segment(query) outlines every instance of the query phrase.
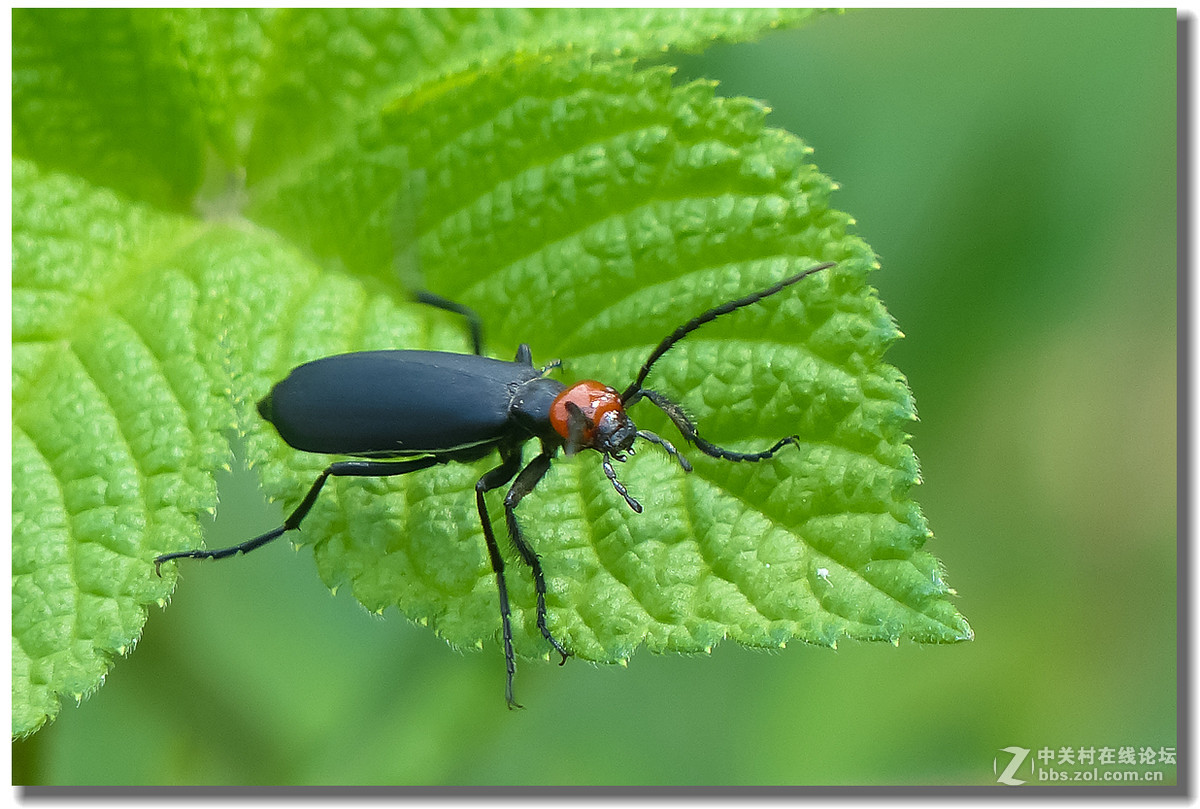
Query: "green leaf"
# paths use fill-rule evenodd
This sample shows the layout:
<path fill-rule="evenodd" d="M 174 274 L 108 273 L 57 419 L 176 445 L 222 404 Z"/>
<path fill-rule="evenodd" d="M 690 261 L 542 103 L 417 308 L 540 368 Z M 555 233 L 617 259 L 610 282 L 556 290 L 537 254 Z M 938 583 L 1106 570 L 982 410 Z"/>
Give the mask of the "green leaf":
<path fill-rule="evenodd" d="M 58 10 L 17 10 L 13 15 L 13 153 L 52 168 L 75 172 L 98 184 L 107 185 L 164 206 L 181 209 L 202 180 L 205 134 L 200 94 L 181 47 L 178 16 L 163 10 L 62 9 Z"/>
<path fill-rule="evenodd" d="M 253 404 L 295 365 L 320 356 L 369 348 L 467 349 L 462 319 L 409 302 L 395 275 L 397 248 L 430 289 L 475 307 L 483 317 L 488 354 L 506 358 L 527 341 L 537 362 L 562 359 L 564 379 L 595 378 L 623 388 L 660 338 L 692 315 L 827 260 L 839 264 L 778 295 L 699 329 L 657 364 L 647 384 L 682 403 L 710 441 L 750 451 L 795 433 L 801 442 L 760 464 L 728 464 L 680 447 L 696 467 L 690 475 L 649 445 L 619 469 L 622 481 L 647 509 L 636 516 L 613 490 L 592 453 L 558 460 L 518 513 L 547 573 L 549 627 L 577 657 L 606 662 L 625 660 L 640 644 L 657 651 L 702 651 L 725 639 L 774 648 L 793 638 L 830 646 L 840 638 L 948 642 L 971 637 L 934 558 L 921 549 L 930 533 L 909 492 L 920 476 L 904 430 L 915 412 L 904 377 L 880 358 L 899 333 L 865 280 L 876 258 L 828 201 L 834 185 L 808 161 L 809 149 L 794 135 L 765 127 L 765 107 L 746 99 L 718 97 L 711 82 L 673 83 L 670 69 L 589 53 L 507 43 L 485 60 L 430 62 L 408 84 L 391 75 L 374 90 L 330 101 L 355 115 L 302 155 L 280 157 L 277 172 L 209 208 L 243 212 L 205 220 L 166 212 L 198 188 L 168 169 L 160 147 L 116 149 L 151 177 L 118 182 L 100 155 L 129 123 L 85 108 L 74 136 L 62 117 L 79 101 L 49 79 L 72 68 L 73 50 L 50 44 L 97 38 L 111 19 L 117 35 L 151 23 L 137 15 L 93 16 L 17 11 L 14 84 L 14 143 L 13 202 L 13 733 L 30 734 L 57 712 L 59 694 L 81 698 L 136 641 L 151 604 L 163 604 L 175 584 L 175 564 L 154 575 L 155 555 L 201 545 L 196 513 L 215 507 L 214 470 L 230 461 L 229 436 L 240 433 L 266 493 L 294 508 L 329 458 L 294 452 L 258 417 Z M 393 605 L 457 645 L 478 646 L 499 636 L 497 597 L 471 490 L 496 458 L 389 479 L 331 479 L 294 541 L 313 545 L 322 579 L 376 611 Z M 197 105 L 174 125 L 230 159 L 247 109 L 279 110 L 276 68 L 247 58 L 252 41 L 277 41 L 279 30 L 330 25 L 331 12 L 180 12 L 153 14 L 192 81 L 166 80 L 143 105 L 149 110 Z M 505 543 L 517 649 L 526 656 L 545 656 L 528 571 Z M 165 56 L 147 53 L 89 82 L 118 96 Z M 682 32 L 666 11 L 661 25 L 617 44 L 596 35 L 606 51 L 650 50 Z M 723 17 L 710 11 L 676 45 L 691 48 L 715 36 Z M 632 410 L 639 425 L 669 437 L 673 428 L 647 403 Z M 396 243 L 397 204 L 417 209 L 410 245 Z M 378 19 L 422 33 L 430 17 L 404 12 Z M 35 109 L 47 112 L 44 147 L 29 138 Z M 493 522 L 502 527 L 501 493 L 493 494 Z M 362 27 L 347 24 L 339 34 L 351 41 Z"/>
<path fill-rule="evenodd" d="M 268 64 L 260 116 L 247 162 L 252 183 L 268 177 L 339 135 L 365 110 L 375 109 L 406 84 L 409 90 L 448 74 L 482 67 L 512 55 L 575 49 L 617 57 L 659 56 L 666 49 L 697 50 L 716 40 L 748 40 L 769 29 L 800 24 L 815 12 L 808 10 L 738 9 L 544 9 L 337 9 L 279 12 L 271 21 L 272 56 Z"/>

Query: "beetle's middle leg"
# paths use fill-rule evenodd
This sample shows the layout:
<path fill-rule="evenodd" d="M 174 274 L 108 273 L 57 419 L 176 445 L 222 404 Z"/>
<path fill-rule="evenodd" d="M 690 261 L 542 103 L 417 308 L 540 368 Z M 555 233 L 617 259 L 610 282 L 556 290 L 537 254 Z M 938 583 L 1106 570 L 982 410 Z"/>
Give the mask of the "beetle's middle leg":
<path fill-rule="evenodd" d="M 287 531 L 297 529 L 314 504 L 327 479 L 332 476 L 386 477 L 401 475 L 431 467 L 444 461 L 435 456 L 403 461 L 346 461 L 336 462 L 327 467 L 317 478 L 302 501 L 279 527 L 241 544 L 218 550 L 207 550 L 201 549 L 171 553 L 158 556 L 154 561 L 156 573 L 161 576 L 160 567 L 165 562 L 179 558 L 222 559 L 241 553 L 247 553 L 260 547 L 277 538 Z"/>
<path fill-rule="evenodd" d="M 420 265 L 419 238 L 419 214 L 425 194 L 426 174 L 425 169 L 412 169 L 408 175 L 406 187 L 400 189 L 396 197 L 392 223 L 393 242 L 396 247 L 395 268 L 401 283 L 410 290 L 414 300 L 446 311 L 461 315 L 467 319 L 474 355 L 482 355 L 482 323 L 477 313 L 469 307 L 423 289 L 424 281 Z"/>
<path fill-rule="evenodd" d="M 426 290 L 418 290 L 413 293 L 414 299 L 418 302 L 460 315 L 466 319 L 472 343 L 474 355 L 482 355 L 482 321 L 478 314 L 471 308 Z"/>
<path fill-rule="evenodd" d="M 521 467 L 521 457 L 520 446 L 512 447 L 501 444 L 502 464 L 483 475 L 476 483 L 477 506 L 491 563 L 497 582 L 502 623 L 502 640 L 506 664 L 506 700 L 509 707 L 521 707 L 514 699 L 513 684 L 515 669 L 515 655 L 513 651 L 510 609 L 504 572 L 504 562 L 497 544 L 485 501 L 485 493 L 504 485 L 516 475 Z"/>

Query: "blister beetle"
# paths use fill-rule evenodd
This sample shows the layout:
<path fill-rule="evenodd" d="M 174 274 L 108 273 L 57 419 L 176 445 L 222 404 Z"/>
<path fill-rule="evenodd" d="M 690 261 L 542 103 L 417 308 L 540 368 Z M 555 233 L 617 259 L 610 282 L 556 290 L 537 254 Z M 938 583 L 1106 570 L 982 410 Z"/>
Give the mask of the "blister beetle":
<path fill-rule="evenodd" d="M 498 589 L 506 670 L 506 699 L 509 707 L 518 707 L 513 692 L 515 665 L 504 564 L 485 503 L 485 493 L 513 481 L 503 501 L 509 538 L 534 577 L 537 627 L 565 664 L 569 653 L 549 630 L 546 620 L 546 585 L 539 557 L 524 536 L 514 510 L 546 474 L 559 448 L 570 455 L 589 448 L 602 454 L 602 469 L 614 488 L 636 513 L 643 509 L 617 477 L 611 461 L 625 462 L 637 437 L 661 446 L 688 473 L 692 467 L 668 440 L 635 426 L 626 409 L 644 398 L 662 410 L 690 443 L 706 455 L 724 460 L 754 462 L 769 459 L 798 436 L 786 436 L 762 452 L 744 453 L 721 448 L 703 439 L 680 405 L 643 385 L 654 364 L 687 334 L 717 318 L 775 294 L 834 263 L 825 263 L 783 280 L 766 289 L 713 308 L 679 326 L 653 350 L 630 385 L 622 392 L 590 379 L 568 386 L 545 375 L 558 362 L 536 369 L 528 345 L 522 344 L 511 363 L 480 355 L 478 320 L 470 309 L 430 294 L 419 299 L 470 318 L 476 354 L 407 350 L 364 351 L 322 358 L 298 366 L 257 404 L 259 412 L 291 447 L 305 452 L 352 456 L 359 459 L 330 463 L 281 526 L 244 543 L 220 550 L 191 550 L 160 555 L 153 561 L 158 572 L 164 562 L 184 558 L 220 559 L 255 549 L 300 526 L 330 476 L 394 477 L 450 462 L 472 462 L 498 451 L 502 462 L 479 479 L 475 487 L 477 507 Z M 522 448 L 531 438 L 540 441 L 541 452 L 522 468 Z"/>

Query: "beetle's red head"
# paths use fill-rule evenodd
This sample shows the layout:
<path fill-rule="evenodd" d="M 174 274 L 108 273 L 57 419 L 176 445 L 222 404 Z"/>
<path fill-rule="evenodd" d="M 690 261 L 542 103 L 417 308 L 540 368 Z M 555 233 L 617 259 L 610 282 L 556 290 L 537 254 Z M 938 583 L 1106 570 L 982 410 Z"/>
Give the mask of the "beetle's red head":
<path fill-rule="evenodd" d="M 592 448 L 623 461 L 623 452 L 629 451 L 637 435 L 637 429 L 626 412 L 619 393 L 615 389 L 593 380 L 583 380 L 563 390 L 553 401 L 550 412 L 550 421 L 553 428 L 567 442 L 568 452 L 586 448 Z M 574 405 L 579 415 L 573 418 L 568 403 Z M 574 421 L 575 435 L 571 435 Z"/>

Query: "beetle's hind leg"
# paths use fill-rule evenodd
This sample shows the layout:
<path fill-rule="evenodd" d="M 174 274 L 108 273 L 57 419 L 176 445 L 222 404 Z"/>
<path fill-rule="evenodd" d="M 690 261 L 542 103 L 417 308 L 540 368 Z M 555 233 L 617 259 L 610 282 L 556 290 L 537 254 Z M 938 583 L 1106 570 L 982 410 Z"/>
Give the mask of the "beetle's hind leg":
<path fill-rule="evenodd" d="M 161 565 L 168 561 L 184 558 L 209 559 L 223 559 L 241 553 L 247 553 L 268 543 L 290 530 L 297 529 L 316 501 L 327 479 L 332 476 L 384 477 L 395 476 L 425 469 L 442 462 L 439 458 L 433 456 L 405 461 L 349 461 L 335 462 L 321 472 L 302 501 L 285 520 L 283 525 L 241 544 L 218 550 L 207 550 L 201 549 L 171 553 L 158 556 L 154 561 L 156 574 L 161 575 Z"/>

